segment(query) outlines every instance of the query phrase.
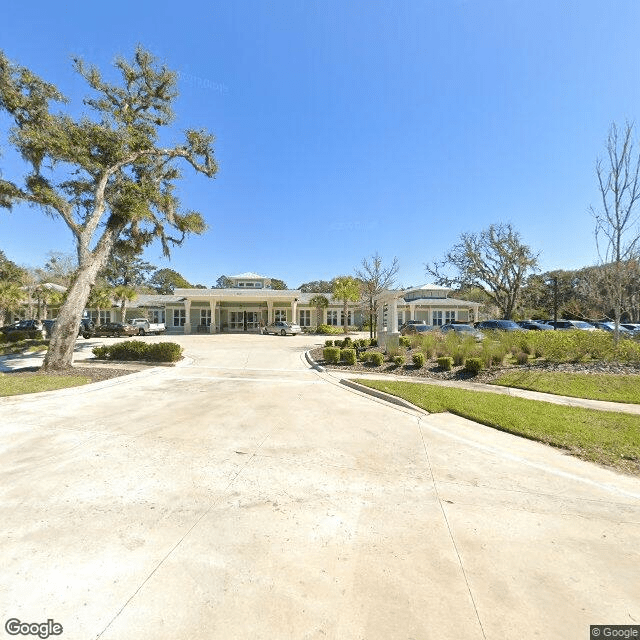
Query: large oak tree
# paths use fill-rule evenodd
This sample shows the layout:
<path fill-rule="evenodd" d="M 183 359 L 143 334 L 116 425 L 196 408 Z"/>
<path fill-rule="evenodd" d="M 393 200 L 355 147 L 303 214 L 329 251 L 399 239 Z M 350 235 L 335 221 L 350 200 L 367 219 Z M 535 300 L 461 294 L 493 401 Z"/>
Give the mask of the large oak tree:
<path fill-rule="evenodd" d="M 462 233 L 459 241 L 445 256 L 442 260 L 426 265 L 426 272 L 434 277 L 437 284 L 450 287 L 476 287 L 484 291 L 500 310 L 505 319 L 512 319 L 521 290 L 528 275 L 537 268 L 538 255 L 522 242 L 520 235 L 509 223 L 493 224 L 478 234 L 472 233 Z"/>
<path fill-rule="evenodd" d="M 183 210 L 175 193 L 175 184 L 181 175 L 176 163 L 182 160 L 204 176 L 213 177 L 217 171 L 213 150 L 213 136 L 204 130 L 186 130 L 183 143 L 163 147 L 159 141 L 161 130 L 173 121 L 173 104 L 177 96 L 176 74 L 162 65 L 148 52 L 139 46 L 130 62 L 120 57 L 114 62 L 121 79 L 117 84 L 107 83 L 97 68 L 75 59 L 74 68 L 88 83 L 92 93 L 84 102 L 89 112 L 79 118 L 51 110 L 51 103 L 67 101 L 58 89 L 29 70 L 10 61 L 0 51 L 0 106 L 14 121 L 8 139 L 25 162 L 27 175 L 21 183 L 0 178 L 0 206 L 9 207 L 17 203 L 26 203 L 40 207 L 48 214 L 61 219 L 71 231 L 77 247 L 78 268 L 58 318 L 44 365 L 48 371 L 70 367 L 79 323 L 97 273 L 105 266 L 117 240 L 124 235 L 138 250 L 158 239 L 167 256 L 172 245 L 180 245 L 188 233 L 203 233 L 206 227 L 203 217 L 195 211 Z"/>

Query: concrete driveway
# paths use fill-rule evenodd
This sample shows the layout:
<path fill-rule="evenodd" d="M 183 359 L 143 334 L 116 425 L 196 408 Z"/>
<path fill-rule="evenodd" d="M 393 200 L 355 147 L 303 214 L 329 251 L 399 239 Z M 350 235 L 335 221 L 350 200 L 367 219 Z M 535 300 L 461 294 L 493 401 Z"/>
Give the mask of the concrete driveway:
<path fill-rule="evenodd" d="M 170 337 L 184 344 L 191 365 L 156 369 L 86 387 L 28 397 L 0 399 L 0 639 L 7 619 L 62 624 L 62 640 L 347 639 L 459 640 L 588 639 L 590 624 L 640 624 L 640 481 L 564 456 L 561 452 L 447 415 L 429 415 L 396 407 L 344 387 L 334 377 L 309 369 L 302 352 L 320 341 L 316 338 L 245 335 Z"/>

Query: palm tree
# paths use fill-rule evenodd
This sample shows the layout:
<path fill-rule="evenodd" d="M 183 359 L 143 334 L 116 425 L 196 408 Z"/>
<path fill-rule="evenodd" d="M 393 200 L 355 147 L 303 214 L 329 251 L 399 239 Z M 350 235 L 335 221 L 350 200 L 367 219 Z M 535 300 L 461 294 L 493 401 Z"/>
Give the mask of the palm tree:
<path fill-rule="evenodd" d="M 47 314 L 47 310 L 50 305 L 58 306 L 62 303 L 64 296 L 62 292 L 57 290 L 50 285 L 45 283 L 41 283 L 35 287 L 34 292 L 37 302 L 37 318 L 46 318 Z"/>
<path fill-rule="evenodd" d="M 110 291 L 106 287 L 100 286 L 94 286 L 92 289 L 87 303 L 89 308 L 93 308 L 97 310 L 98 315 L 97 319 L 100 324 L 100 311 L 112 307 L 112 297 Z"/>
<path fill-rule="evenodd" d="M 309 302 L 311 306 L 315 307 L 316 311 L 316 326 L 321 325 L 322 315 L 322 310 L 328 307 L 330 301 L 323 295 L 318 294 L 312 297 Z"/>
<path fill-rule="evenodd" d="M 121 320 L 124 324 L 126 321 L 126 310 L 127 302 L 133 301 L 137 296 L 137 292 L 132 288 L 125 285 L 121 285 L 114 288 L 113 292 L 113 296 L 116 301 L 120 302 L 122 319 Z"/>
<path fill-rule="evenodd" d="M 348 302 L 356 302 L 360 300 L 360 282 L 351 276 L 343 276 L 334 279 L 333 294 L 334 298 L 343 302 L 343 329 L 344 333 L 348 333 Z"/>
<path fill-rule="evenodd" d="M 26 297 L 25 292 L 19 285 L 9 281 L 0 281 L 0 325 L 4 325 L 7 312 L 17 311 Z"/>

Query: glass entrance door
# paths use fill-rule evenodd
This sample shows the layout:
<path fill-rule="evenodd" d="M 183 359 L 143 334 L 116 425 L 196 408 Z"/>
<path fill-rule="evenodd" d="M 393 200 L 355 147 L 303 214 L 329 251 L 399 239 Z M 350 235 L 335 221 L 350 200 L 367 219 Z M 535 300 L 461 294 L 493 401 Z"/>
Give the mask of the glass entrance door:
<path fill-rule="evenodd" d="M 251 331 L 258 330 L 259 326 L 259 313 L 251 311 L 246 312 L 246 321 L 245 330 Z"/>
<path fill-rule="evenodd" d="M 229 329 L 233 331 L 253 331 L 259 329 L 259 313 L 252 311 L 231 311 L 229 314 Z"/>

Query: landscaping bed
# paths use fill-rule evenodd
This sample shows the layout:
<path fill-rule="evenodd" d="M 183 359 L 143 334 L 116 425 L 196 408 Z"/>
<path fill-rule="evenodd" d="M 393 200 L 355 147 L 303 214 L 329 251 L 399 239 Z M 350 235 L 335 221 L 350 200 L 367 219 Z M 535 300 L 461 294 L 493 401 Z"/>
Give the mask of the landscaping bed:
<path fill-rule="evenodd" d="M 38 367 L 28 367 L 0 373 L 0 397 L 47 391 L 78 386 L 101 381 L 133 373 L 136 370 L 118 368 L 100 367 L 75 367 L 51 374 L 42 372 Z"/>
<path fill-rule="evenodd" d="M 428 378 L 444 380 L 470 381 L 484 383 L 491 383 L 507 373 L 513 373 L 521 371 L 540 371 L 594 374 L 623 375 L 640 375 L 640 366 L 636 365 L 608 362 L 553 363 L 540 359 L 531 361 L 525 365 L 519 365 L 515 363 L 503 363 L 481 371 L 476 375 L 472 375 L 464 369 L 464 365 L 455 365 L 449 370 L 443 370 L 439 365 L 435 357 L 426 361 L 424 367 L 417 367 L 411 364 L 407 364 L 398 366 L 386 360 L 380 367 L 359 361 L 352 365 L 348 365 L 344 363 L 334 364 L 326 363 L 323 356 L 323 348 L 319 347 L 310 352 L 311 358 L 320 365 L 332 370 L 347 371 L 361 374 L 380 373 L 411 377 Z M 418 353 L 418 349 L 408 349 L 405 354 L 406 361 L 411 362 L 413 353 Z M 378 348 L 374 348 L 369 351 L 383 351 Z"/>

